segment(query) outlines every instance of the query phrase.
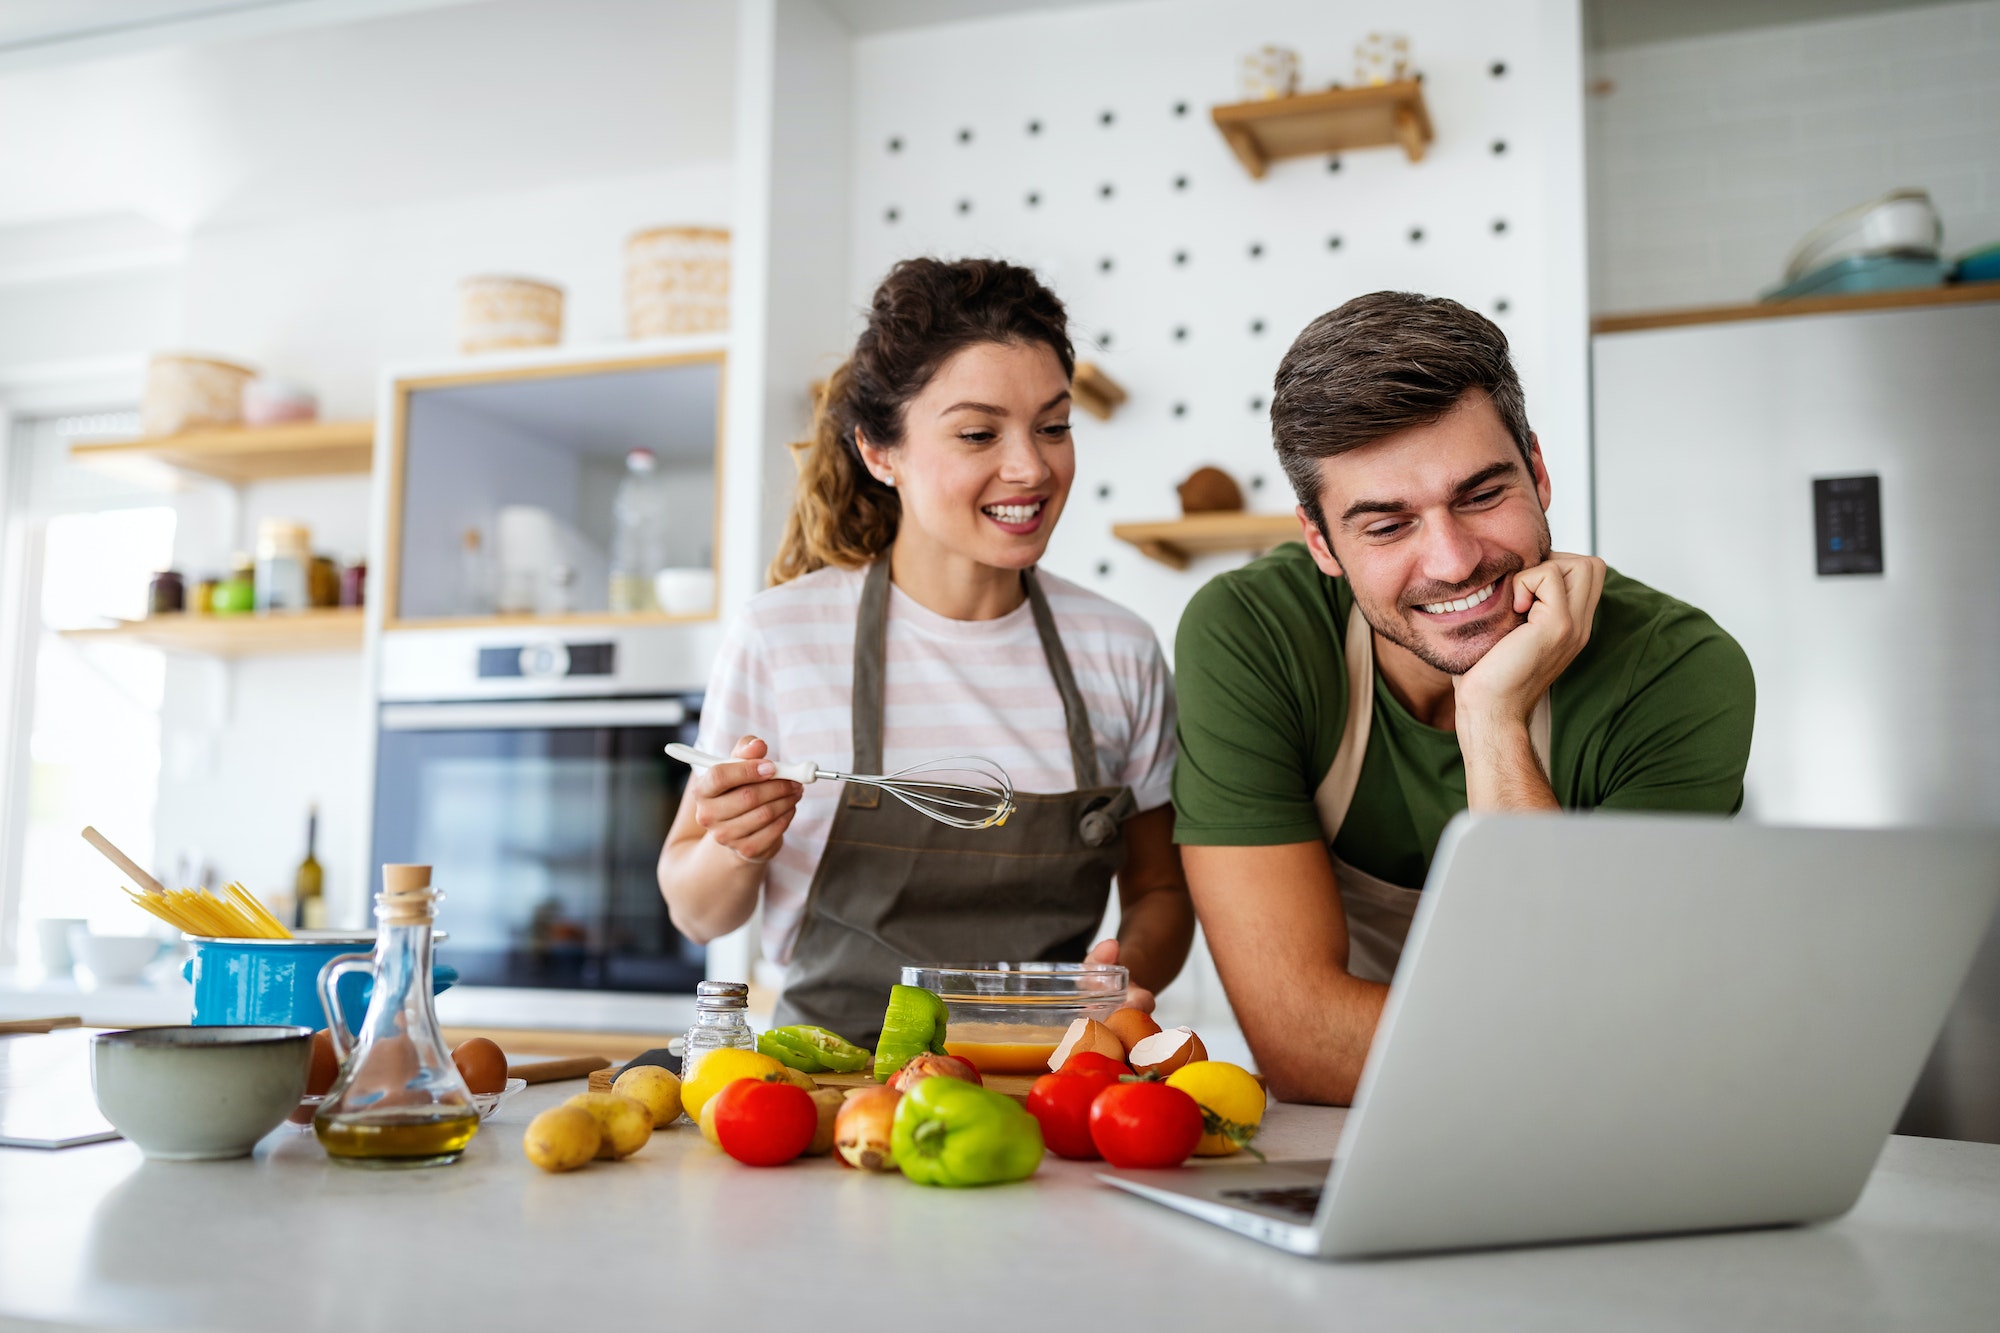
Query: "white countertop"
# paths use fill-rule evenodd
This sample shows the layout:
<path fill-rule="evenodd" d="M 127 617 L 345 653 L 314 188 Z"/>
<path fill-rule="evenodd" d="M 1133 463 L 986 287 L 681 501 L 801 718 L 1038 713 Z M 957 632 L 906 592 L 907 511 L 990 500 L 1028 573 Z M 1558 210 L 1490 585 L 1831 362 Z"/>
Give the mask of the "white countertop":
<path fill-rule="evenodd" d="M 1257 1330 L 1404 1327 L 1639 1329 L 1993 1329 L 2000 1304 L 2000 1146 L 1893 1138 L 1855 1210 L 1832 1224 L 1749 1233 L 1343 1264 L 1298 1259 L 1096 1184 L 1089 1165 L 1049 1158 L 1031 1182 L 983 1190 L 936 1190 L 844 1169 L 827 1158 L 764 1171 L 733 1164 L 686 1127 L 660 1132 L 635 1158 L 548 1177 L 523 1160 L 519 1138 L 531 1115 L 582 1088 L 575 1081 L 529 1088 L 488 1123 L 456 1166 L 384 1174 L 331 1165 L 309 1134 L 276 1130 L 252 1159 L 225 1163 L 147 1163 L 123 1141 L 53 1152 L 0 1148 L 0 1325 L 9 1317 L 98 1326 L 313 1330 L 612 1328 L 907 1328 L 923 1317 L 941 1329 L 1009 1327 L 1049 1318 L 1074 1328 Z M 1276 1105 L 1263 1141 L 1274 1158 L 1329 1156 L 1344 1112 Z"/>

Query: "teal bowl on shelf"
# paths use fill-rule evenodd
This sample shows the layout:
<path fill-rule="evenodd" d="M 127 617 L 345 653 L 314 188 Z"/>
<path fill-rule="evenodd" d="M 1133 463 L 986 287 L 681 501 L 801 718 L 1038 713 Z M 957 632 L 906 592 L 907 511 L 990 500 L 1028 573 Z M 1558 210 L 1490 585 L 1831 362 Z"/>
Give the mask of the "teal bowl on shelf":
<path fill-rule="evenodd" d="M 184 935 L 194 953 L 183 965 L 182 974 L 194 987 L 191 1023 L 196 1026 L 251 1025 L 299 1026 L 317 1030 L 328 1026 L 317 988 L 319 973 L 336 956 L 374 950 L 374 932 L 349 932 L 304 932 L 289 940 L 216 938 Z M 344 1020 L 351 1032 L 361 1029 L 374 979 L 364 974 L 350 974 L 339 981 L 336 992 Z M 433 994 L 441 993 L 457 980 L 457 970 L 448 965 L 433 963 Z"/>

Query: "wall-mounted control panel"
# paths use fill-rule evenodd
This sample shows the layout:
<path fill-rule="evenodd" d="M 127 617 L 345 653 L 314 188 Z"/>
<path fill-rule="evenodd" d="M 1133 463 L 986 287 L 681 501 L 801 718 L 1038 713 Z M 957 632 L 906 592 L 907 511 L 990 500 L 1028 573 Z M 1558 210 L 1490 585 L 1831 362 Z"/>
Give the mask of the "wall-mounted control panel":
<path fill-rule="evenodd" d="M 1872 475 L 1813 479 L 1816 569 L 1819 575 L 1881 574 L 1884 570 L 1881 517 L 1880 477 Z"/>

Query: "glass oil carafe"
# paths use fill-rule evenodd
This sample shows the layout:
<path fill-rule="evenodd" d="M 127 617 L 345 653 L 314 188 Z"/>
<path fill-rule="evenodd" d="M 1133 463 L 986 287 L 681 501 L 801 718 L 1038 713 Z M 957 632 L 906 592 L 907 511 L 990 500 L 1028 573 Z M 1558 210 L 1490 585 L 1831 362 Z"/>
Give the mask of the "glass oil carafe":
<path fill-rule="evenodd" d="M 364 1167 L 409 1167 L 442 1165 L 455 1161 L 479 1128 L 479 1113 L 441 1037 L 433 1007 L 432 932 L 437 896 L 430 887 L 430 866 L 385 865 L 384 890 L 375 900 L 379 928 L 374 952 L 339 955 L 324 967 L 317 983 L 342 1071 L 314 1117 L 315 1134 L 334 1160 Z M 375 983 L 360 1032 L 349 1032 L 337 1002 L 338 979 L 354 971 L 372 971 Z"/>

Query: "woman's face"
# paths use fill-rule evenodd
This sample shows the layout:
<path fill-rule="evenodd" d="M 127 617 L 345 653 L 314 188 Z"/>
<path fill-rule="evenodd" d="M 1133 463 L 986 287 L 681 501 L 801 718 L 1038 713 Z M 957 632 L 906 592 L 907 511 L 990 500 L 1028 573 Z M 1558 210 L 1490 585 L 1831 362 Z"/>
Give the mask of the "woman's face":
<path fill-rule="evenodd" d="M 887 449 L 862 440 L 863 460 L 877 479 L 893 483 L 902 500 L 901 541 L 910 535 L 982 564 L 1007 569 L 1027 568 L 1041 559 L 1076 475 L 1070 425 L 1070 385 L 1055 352 L 1043 343 L 976 343 L 951 356 L 906 408 L 902 443 Z"/>

